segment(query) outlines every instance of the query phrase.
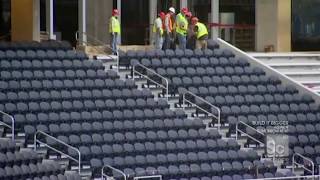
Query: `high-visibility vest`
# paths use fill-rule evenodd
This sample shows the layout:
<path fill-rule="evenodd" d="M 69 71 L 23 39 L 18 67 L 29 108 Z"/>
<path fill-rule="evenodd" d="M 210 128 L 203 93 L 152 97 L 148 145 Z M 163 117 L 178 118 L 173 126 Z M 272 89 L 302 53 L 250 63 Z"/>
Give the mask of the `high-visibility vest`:
<path fill-rule="evenodd" d="M 119 34 L 121 30 L 120 29 L 120 24 L 118 19 L 113 16 L 110 18 L 109 28 L 109 32 L 112 33 L 117 33 Z"/>
<path fill-rule="evenodd" d="M 198 30 L 196 36 L 197 34 L 197 39 L 198 39 L 203 36 L 207 34 L 208 36 L 208 32 L 206 27 L 203 23 L 197 22 L 195 26 L 197 26 Z"/>
<path fill-rule="evenodd" d="M 176 16 L 176 32 L 182 35 L 186 35 L 187 34 L 188 22 L 186 18 L 180 13 Z"/>
<path fill-rule="evenodd" d="M 163 25 L 162 20 L 159 16 L 155 21 L 153 25 L 153 33 L 155 33 L 159 31 L 159 32 L 162 37 L 163 33 Z M 158 29 L 157 24 L 156 22 L 159 21 L 161 22 L 161 26 L 160 29 Z"/>
<path fill-rule="evenodd" d="M 169 26 L 168 24 L 169 28 L 169 31 L 172 32 L 173 28 L 173 23 L 172 22 L 171 15 L 168 13 L 167 13 L 165 18 L 165 22 L 168 18 L 169 20 Z"/>

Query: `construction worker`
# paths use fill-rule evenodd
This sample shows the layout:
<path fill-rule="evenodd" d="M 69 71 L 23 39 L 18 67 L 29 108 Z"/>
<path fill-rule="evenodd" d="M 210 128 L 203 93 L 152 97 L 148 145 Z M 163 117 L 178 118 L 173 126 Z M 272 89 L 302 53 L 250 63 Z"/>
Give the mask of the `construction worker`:
<path fill-rule="evenodd" d="M 172 7 L 170 7 L 168 12 L 165 17 L 165 32 L 164 36 L 165 38 L 164 42 L 163 49 L 170 49 L 173 43 L 174 39 L 174 33 L 173 35 L 174 27 L 174 17 L 173 17 L 175 13 L 175 9 Z"/>
<path fill-rule="evenodd" d="M 196 35 L 196 48 L 199 49 L 206 49 L 207 47 L 208 31 L 206 27 L 203 23 L 200 23 L 198 18 L 197 17 L 193 17 L 191 21 L 194 26 L 194 31 Z"/>
<path fill-rule="evenodd" d="M 186 17 L 188 21 L 187 39 L 186 49 L 187 48 L 188 49 L 193 49 L 191 50 L 195 49 L 196 40 L 196 36 L 194 30 L 194 26 L 191 21 L 192 17 L 192 13 L 190 12 L 189 11 L 186 15 Z"/>
<path fill-rule="evenodd" d="M 153 32 L 155 37 L 155 49 L 162 49 L 163 43 L 163 35 L 164 31 L 163 26 L 163 22 L 165 18 L 165 14 L 164 12 L 160 12 L 154 22 L 153 28 Z"/>
<path fill-rule="evenodd" d="M 110 17 L 109 26 L 110 40 L 110 44 L 112 51 L 114 55 L 117 55 L 117 49 L 118 39 L 120 35 L 121 30 L 120 29 L 120 24 L 117 16 L 119 15 L 119 11 L 117 9 L 113 9 L 111 19 Z"/>
<path fill-rule="evenodd" d="M 180 13 L 176 16 L 176 32 L 178 40 L 179 46 L 179 48 L 183 50 L 186 49 L 186 39 L 187 35 L 188 23 L 186 16 L 187 13 L 189 12 L 187 8 L 182 8 Z"/>

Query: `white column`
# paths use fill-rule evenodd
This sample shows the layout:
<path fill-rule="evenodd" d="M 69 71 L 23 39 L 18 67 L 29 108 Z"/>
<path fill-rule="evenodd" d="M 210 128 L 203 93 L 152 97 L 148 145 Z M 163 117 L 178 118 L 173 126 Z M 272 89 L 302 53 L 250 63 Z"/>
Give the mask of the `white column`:
<path fill-rule="evenodd" d="M 180 0 L 180 10 L 185 7 L 188 7 L 188 3 L 187 2 L 189 1 L 185 0 Z"/>
<path fill-rule="evenodd" d="M 219 0 L 211 0 L 211 21 L 212 19 L 211 23 L 219 23 Z M 211 38 L 214 39 L 219 37 L 219 28 L 217 27 L 211 27 Z"/>
<path fill-rule="evenodd" d="M 122 15 L 121 6 L 121 0 L 117 0 L 117 8 L 120 13 L 119 14 L 118 18 L 120 25 L 121 29 L 122 29 L 121 24 L 122 24 L 121 21 L 121 13 Z M 119 43 L 121 46 L 121 41 L 122 37 L 121 39 L 122 30 L 121 31 L 118 41 L 119 39 Z"/>
<path fill-rule="evenodd" d="M 33 40 L 38 41 L 40 41 L 40 1 L 38 0 L 33 0 Z"/>
<path fill-rule="evenodd" d="M 50 41 L 51 40 L 55 40 L 55 38 L 53 30 L 53 0 L 46 0 L 46 32 L 48 33 Z"/>
<path fill-rule="evenodd" d="M 78 14 L 79 34 L 80 43 L 81 45 L 85 45 L 85 42 L 87 42 L 86 29 L 86 0 L 79 0 L 78 3 Z"/>
<path fill-rule="evenodd" d="M 152 32 L 153 24 L 154 22 L 157 17 L 157 1 L 152 0 L 150 1 L 149 2 L 149 41 L 150 45 L 152 45 L 153 37 L 153 30 Z"/>

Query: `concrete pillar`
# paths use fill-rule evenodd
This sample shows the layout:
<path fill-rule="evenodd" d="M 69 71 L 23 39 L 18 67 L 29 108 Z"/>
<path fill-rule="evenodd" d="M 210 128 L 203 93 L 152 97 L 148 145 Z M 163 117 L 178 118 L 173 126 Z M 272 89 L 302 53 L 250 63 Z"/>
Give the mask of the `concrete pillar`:
<path fill-rule="evenodd" d="M 151 1 L 153 0 L 149 1 L 149 42 L 151 46 L 154 39 L 153 31 L 153 26 L 154 22 L 157 17 L 158 12 L 157 11 L 157 1 Z"/>
<path fill-rule="evenodd" d="M 121 0 L 117 0 L 117 8 L 120 12 L 120 13 L 118 17 L 119 23 L 122 24 L 121 21 L 121 16 L 122 12 L 121 7 Z M 122 38 L 121 37 L 122 31 L 119 37 L 119 43 L 121 46 L 121 40 Z"/>
<path fill-rule="evenodd" d="M 211 0 L 211 23 L 219 23 L 219 0 Z M 219 36 L 219 28 L 217 27 L 211 27 L 211 38 L 214 39 L 218 38 Z"/>
<path fill-rule="evenodd" d="M 38 0 L 11 0 L 11 35 L 12 41 L 40 41 L 40 1 Z"/>
<path fill-rule="evenodd" d="M 113 2 L 108 0 L 91 0 L 86 2 L 87 7 L 86 12 L 87 10 L 87 22 L 86 26 L 87 32 L 87 39 L 88 43 L 93 44 L 99 44 L 104 43 L 109 44 L 110 40 L 109 29 L 108 30 L 109 23 L 109 19 L 111 16 L 112 9 L 113 5 Z M 94 36 L 100 43 L 94 41 L 93 38 Z"/>
<path fill-rule="evenodd" d="M 84 45 L 86 45 L 87 39 L 86 22 L 86 0 L 79 0 L 78 3 L 78 21 L 79 41 L 80 39 L 79 44 Z"/>
<path fill-rule="evenodd" d="M 46 32 L 48 33 L 49 37 L 49 39 L 54 40 L 56 39 L 54 35 L 53 26 L 53 0 L 46 0 Z"/>
<path fill-rule="evenodd" d="M 282 52 L 286 52 L 291 51 L 291 0 L 280 0 L 282 1 L 274 0 L 260 0 L 256 2 L 256 50 L 259 51 L 264 51 L 265 47 L 270 45 L 274 46 L 275 51 Z"/>
<path fill-rule="evenodd" d="M 180 0 L 180 10 L 185 7 L 188 7 L 188 1 L 186 0 Z"/>

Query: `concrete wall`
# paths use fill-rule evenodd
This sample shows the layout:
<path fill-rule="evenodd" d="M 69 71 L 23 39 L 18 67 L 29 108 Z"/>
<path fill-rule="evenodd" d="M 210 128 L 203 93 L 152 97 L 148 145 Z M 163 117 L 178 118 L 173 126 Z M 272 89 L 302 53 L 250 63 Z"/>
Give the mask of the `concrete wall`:
<path fill-rule="evenodd" d="M 264 51 L 264 48 L 269 45 L 274 45 L 275 51 L 284 52 L 291 51 L 291 0 L 257 0 L 256 3 L 256 51 Z"/>
<path fill-rule="evenodd" d="M 113 5 L 113 1 L 109 0 L 88 0 L 86 1 L 87 9 L 87 23 L 86 25 L 88 37 L 87 38 L 88 42 L 92 42 L 92 38 L 89 36 L 93 36 L 95 37 L 101 41 L 106 43 L 109 44 L 109 41 L 110 37 L 108 27 L 109 19 L 111 16 L 112 9 Z"/>
<path fill-rule="evenodd" d="M 20 41 L 31 40 L 40 41 L 40 15 L 39 0 L 11 0 L 11 23 L 12 37 L 12 41 Z"/>

